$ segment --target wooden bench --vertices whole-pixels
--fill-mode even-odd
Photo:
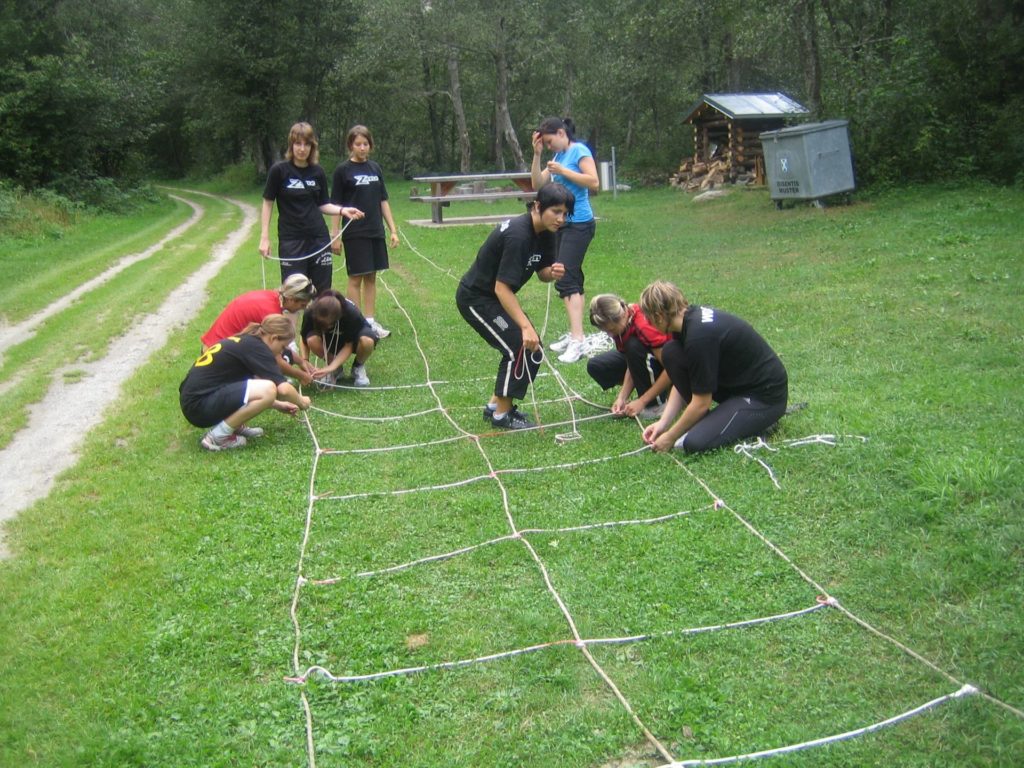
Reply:
[[[430,194],[410,194],[410,200],[431,203],[431,223],[435,225],[444,225],[442,210],[454,201],[489,201],[515,199],[526,201],[534,199],[536,194],[532,188],[531,176],[529,172],[509,172],[507,173],[465,174],[442,176],[415,177],[415,181],[430,184]],[[510,190],[499,188],[486,189],[487,182],[513,182],[520,190]],[[491,221],[505,216],[477,217],[482,221],[486,220]],[[458,191],[458,187],[470,187],[471,191]]]

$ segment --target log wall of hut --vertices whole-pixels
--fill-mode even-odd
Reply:
[[[782,128],[785,122],[780,119],[762,119],[732,120],[721,114],[714,118],[694,122],[694,163],[706,163],[725,158],[730,169],[729,174],[732,180],[744,174],[753,174],[759,177],[756,183],[764,183],[763,172],[763,149],[759,138],[760,132]]]

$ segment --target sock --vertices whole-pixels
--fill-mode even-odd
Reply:
[[[493,402],[489,402],[485,407],[493,413],[496,412],[497,405]]]
[[[373,325],[374,323],[374,318],[369,316],[365,317],[365,318],[368,324]]]
[[[222,421],[214,427],[211,431],[216,438],[223,439],[234,433],[234,429],[227,424],[226,421]]]

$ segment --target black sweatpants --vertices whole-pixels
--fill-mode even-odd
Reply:
[[[542,349],[531,352],[524,350],[521,329],[505,311],[497,299],[477,299],[472,303],[466,302],[459,292],[456,297],[459,310],[463,317],[489,345],[501,352],[502,357],[499,363],[494,392],[495,396],[523,399],[527,393],[530,382],[536,378],[543,358]]]
[[[697,453],[736,443],[745,438],[763,434],[785,414],[786,400],[779,403],[767,403],[754,396],[737,395],[726,398],[720,402],[677,441],[676,446],[688,453]],[[670,342],[663,347],[662,358],[674,387],[681,393],[685,402],[689,403],[692,397],[689,380],[681,345],[677,342]]]
[[[625,342],[625,351],[612,350],[590,358],[587,362],[587,373],[605,390],[621,386],[627,369],[631,375],[638,398],[651,388],[663,370],[658,360],[639,339],[632,337]],[[664,399],[664,393],[658,400]]]

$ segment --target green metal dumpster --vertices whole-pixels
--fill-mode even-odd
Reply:
[[[811,200],[820,204],[821,197],[852,191],[855,187],[848,135],[848,120],[830,120],[822,122],[806,124],[760,133],[770,197],[780,207],[782,200]]]

